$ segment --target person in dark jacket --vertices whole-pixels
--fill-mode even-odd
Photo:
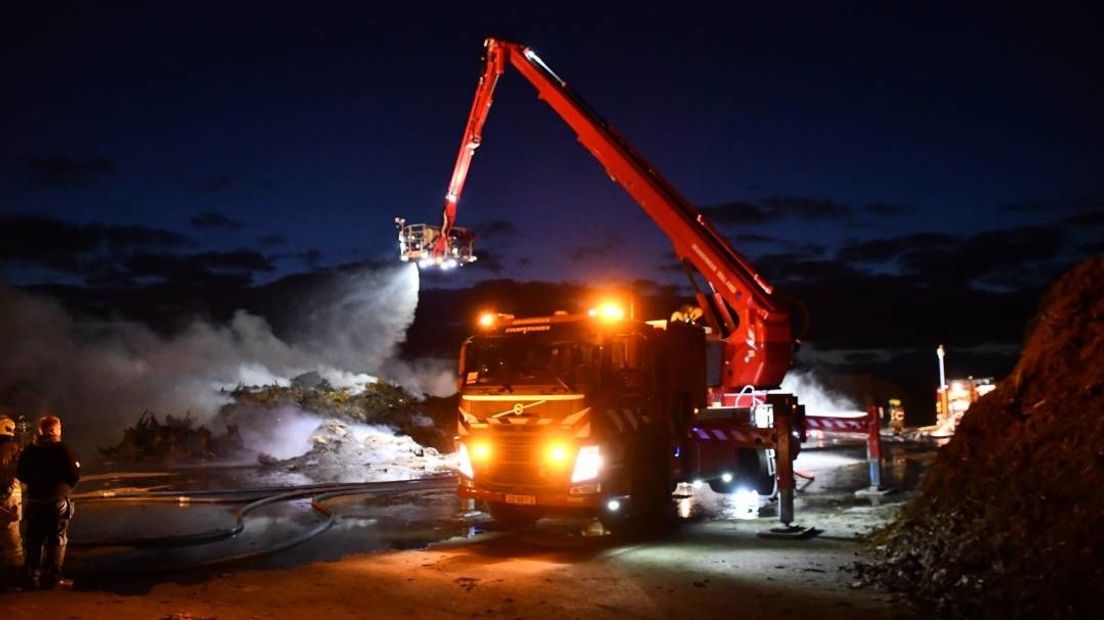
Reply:
[[[24,501],[24,575],[30,588],[67,587],[73,585],[71,581],[63,578],[61,572],[67,544],[69,523],[74,513],[73,503],[69,496],[80,477],[79,464],[72,450],[61,441],[61,420],[49,414],[39,421],[37,440],[21,452],[17,467],[17,476],[26,486]]]

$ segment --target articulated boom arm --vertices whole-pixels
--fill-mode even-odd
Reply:
[[[675,187],[655,170],[617,131],[588,106],[526,46],[491,38],[487,40],[484,70],[478,86],[445,203],[444,228],[451,227],[474,151],[478,147],[496,83],[508,62],[537,89],[539,98],[549,104],[576,133],[581,144],[601,163],[612,180],[620,184],[671,240],[677,258],[700,273],[711,287],[708,294],[697,290],[698,301],[711,325],[725,341],[725,365],[721,381],[724,388],[738,390],[748,385],[760,388],[777,388],[792,361],[794,349],[789,312],[772,297],[772,289],[740,254],[734,250]]]

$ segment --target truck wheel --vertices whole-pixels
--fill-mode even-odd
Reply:
[[[770,473],[769,455],[767,450],[737,449],[737,461],[738,469],[736,478],[737,484],[757,492],[762,496],[774,495],[776,481],[774,476]]]
[[[602,512],[600,519],[606,528],[615,532],[627,530],[642,533],[658,532],[670,527],[675,521],[675,505],[672,496],[674,486],[671,471],[671,461],[668,443],[660,432],[646,432],[633,447],[631,458],[631,487],[629,504],[624,514]]]
[[[714,492],[722,494],[731,493],[741,488],[755,491],[763,496],[770,496],[774,494],[776,489],[776,478],[770,472],[769,456],[767,451],[747,448],[736,448],[733,465],[735,469],[733,479],[727,483],[718,478],[710,481],[709,485]]]
[[[495,522],[506,529],[515,529],[530,526],[537,522],[542,516],[541,512],[535,508],[520,506],[498,502],[488,502],[488,511]]]

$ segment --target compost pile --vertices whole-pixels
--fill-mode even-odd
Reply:
[[[1104,258],[1093,258],[1064,274],[1048,293],[1031,325],[1017,365],[997,389],[972,406],[951,441],[942,448],[923,482],[920,497],[906,508],[899,520],[875,538],[877,561],[858,567],[865,578],[906,593],[925,608],[937,611],[941,617],[1076,617],[1096,610],[1098,593],[1104,590]]]
[[[259,459],[261,465],[304,474],[316,482],[335,482],[340,483],[385,480],[402,480],[419,478],[429,475],[449,473],[455,469],[452,457],[443,455],[433,447],[424,447],[406,435],[395,435],[386,427],[355,425],[329,420],[320,425],[310,437],[311,450],[303,455],[281,461],[262,454]]]
[[[241,436],[236,425],[228,425],[224,433],[216,434],[203,425],[195,425],[189,414],[182,417],[167,416],[163,421],[159,421],[153,412],[145,411],[134,425],[124,430],[124,436],[117,445],[100,449],[100,454],[110,461],[168,463],[205,461],[229,459],[239,456],[243,448]]]
[[[125,429],[119,444],[99,450],[109,462],[175,464],[236,461],[257,459],[264,465],[284,465],[293,470],[308,467],[328,467],[339,462],[370,469],[376,474],[393,465],[392,473],[418,469],[435,472],[441,452],[451,452],[456,410],[456,398],[416,397],[402,387],[381,380],[337,388],[313,372],[300,375],[284,385],[242,386],[223,392],[228,400],[209,422],[210,428],[226,430],[218,432],[194,421],[189,414],[182,417],[166,416],[162,421],[152,412],[144,412],[133,426]],[[271,456],[264,451],[278,437],[294,450],[289,454]],[[295,425],[286,425],[290,419],[300,422]]]
[[[443,450],[451,450],[451,439],[455,424],[455,407],[447,412],[447,419],[442,419],[442,412],[436,402],[443,399],[419,399],[400,386],[381,380],[349,387],[336,387],[312,372],[294,378],[289,385],[241,386],[229,393],[233,401],[220,409],[216,418],[228,424],[271,417],[275,423],[273,412],[290,409],[317,416],[322,419],[354,424],[364,424],[386,427],[411,437],[419,444]]]

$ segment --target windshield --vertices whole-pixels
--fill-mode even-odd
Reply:
[[[499,385],[503,386],[526,385],[556,385],[568,391],[576,391],[580,385],[590,383],[593,371],[598,367],[600,348],[593,343],[557,338],[553,333],[539,333],[484,337],[472,341],[466,353],[464,384],[469,385]]]

